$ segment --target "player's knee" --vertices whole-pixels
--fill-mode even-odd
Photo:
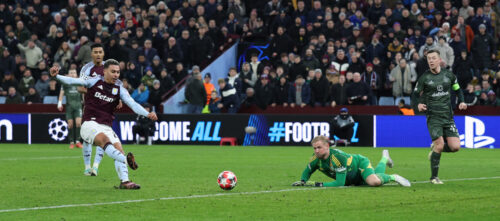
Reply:
[[[109,138],[103,133],[100,133],[96,135],[94,139],[94,145],[95,143],[98,147],[99,146],[103,147],[103,149],[105,148],[104,145],[110,142]]]
[[[77,121],[76,126],[78,128],[82,127],[81,126],[81,123],[78,123]]]
[[[68,121],[67,124],[68,124],[68,128],[72,129],[73,127],[73,122],[72,121]]]
[[[460,149],[460,145],[458,144],[448,144],[449,147],[452,152],[458,152]]]
[[[374,187],[382,185],[382,183],[379,177],[373,175],[369,177],[366,181],[366,182],[369,186],[373,186]]]

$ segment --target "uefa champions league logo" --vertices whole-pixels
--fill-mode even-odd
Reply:
[[[59,119],[61,118],[55,118],[57,119],[53,119],[48,125],[48,132],[52,139],[56,141],[61,141],[65,139],[68,135],[68,126],[66,122],[66,121]]]

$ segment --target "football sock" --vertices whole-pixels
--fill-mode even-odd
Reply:
[[[375,173],[385,173],[387,161],[387,158],[383,157],[381,161],[379,163],[375,169]]]
[[[80,127],[76,127],[75,132],[75,138],[76,136],[75,142],[80,142],[81,137],[80,134]]]
[[[120,182],[124,182],[129,181],[128,173],[128,169],[126,163],[115,160],[115,168],[119,178],[122,181]]]
[[[104,151],[101,147],[97,146],[96,147],[96,152],[94,160],[93,167],[98,168],[101,161],[104,155]]]
[[[379,177],[380,181],[381,179],[382,184],[383,184],[387,183],[391,181],[394,181],[395,179],[393,175],[389,175],[382,173],[376,173],[376,176]]]
[[[446,142],[445,141],[443,148],[443,152],[453,152]]]
[[[92,148],[92,144],[90,144],[86,142],[84,142],[82,150],[83,154],[83,158],[85,166],[85,169],[89,169],[90,168],[91,160]]]
[[[73,128],[69,128],[68,126],[68,132],[69,130],[68,136],[70,143],[74,143],[75,139],[74,141],[74,130]]]
[[[115,160],[125,163],[126,163],[126,157],[110,143],[108,143],[107,145],[106,143],[105,153],[109,156]]]
[[[431,178],[433,178],[438,176],[438,172],[439,168],[441,154],[440,153],[432,152],[431,157],[430,163],[431,165]]]

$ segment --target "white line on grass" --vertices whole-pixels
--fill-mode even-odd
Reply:
[[[76,204],[71,204],[54,206],[34,207],[28,208],[6,209],[0,210],[0,214],[1,213],[37,210],[54,209],[62,208],[79,207],[86,207],[104,205],[122,204],[129,203],[136,203],[153,201],[166,200],[188,199],[199,198],[206,198],[223,196],[246,195],[252,195],[270,193],[288,192],[295,191],[321,190],[329,189],[327,188],[292,188],[294,189],[271,190],[250,192],[232,193],[219,193],[215,194],[195,195],[185,196],[171,197],[167,197],[147,199],[127,200],[123,201],[105,202],[96,203]],[[462,178],[443,180],[447,182],[460,181],[481,180],[500,179],[500,176],[493,177],[488,177],[466,178]],[[416,181],[411,184],[429,183],[429,181]]]
[[[0,158],[0,161],[9,161],[26,160],[46,160],[63,159],[67,159],[82,158],[82,156],[58,156],[54,157],[31,157],[13,158]]]

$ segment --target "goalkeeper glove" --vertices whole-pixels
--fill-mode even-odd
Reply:
[[[307,186],[322,187],[323,185],[323,183],[322,182],[306,181],[300,180],[302,181],[297,181],[292,184],[292,186]]]

